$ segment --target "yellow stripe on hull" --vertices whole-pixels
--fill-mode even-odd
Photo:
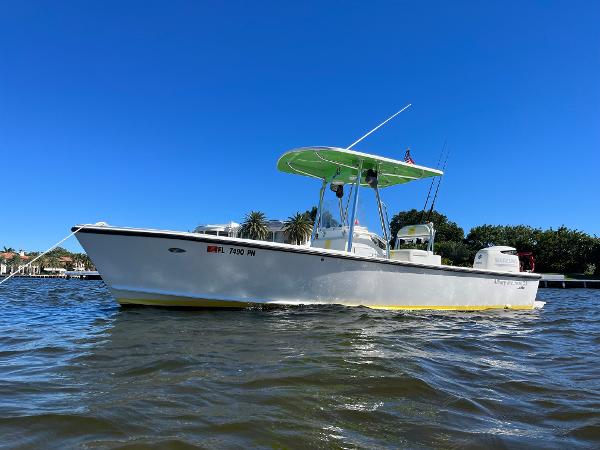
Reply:
[[[395,310],[435,310],[458,311],[472,311],[495,310],[530,310],[534,309],[534,305],[528,306],[516,306],[494,305],[482,305],[464,306],[460,305],[456,306],[424,305],[374,305],[370,306],[364,305],[367,307],[372,309]]]
[[[290,306],[290,305],[270,303],[261,303],[237,301],[226,301],[188,298],[175,297],[171,299],[152,299],[140,298],[136,299],[126,298],[118,298],[117,301],[122,305],[164,306],[177,307],[220,308],[234,308],[238,309],[258,306],[263,307]],[[452,306],[430,305],[353,305],[356,306],[362,306],[373,309],[390,310],[434,310],[457,311],[468,311],[501,310],[507,309],[514,310],[532,310],[534,306],[518,306],[492,305],[464,305]]]

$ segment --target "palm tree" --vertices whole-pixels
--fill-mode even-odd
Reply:
[[[84,266],[86,270],[96,270],[96,269],[93,263],[87,254],[83,253],[80,253],[79,255]]]
[[[22,259],[20,255],[16,253],[15,253],[11,259],[12,272],[17,272],[19,269],[19,267],[22,263]]]
[[[269,230],[267,224],[266,218],[264,213],[257,211],[252,211],[246,215],[244,222],[241,227],[241,232],[243,236],[250,239],[261,240],[265,240],[269,234]]]
[[[15,252],[14,248],[10,247],[8,247],[4,246],[3,248],[3,252],[6,253],[10,253]]]
[[[48,255],[46,262],[48,268],[54,268],[52,269],[60,268],[61,264],[61,263],[60,259],[56,256],[52,255]]]
[[[318,211],[318,207],[314,206],[309,210],[305,211],[304,215],[306,215],[313,224],[315,222]]]
[[[289,217],[282,230],[285,231],[289,241],[289,243],[300,245],[306,242],[311,235],[313,227],[310,217],[303,213],[298,212],[294,215]]]
[[[71,267],[72,265],[74,271],[83,261],[81,255],[77,253],[73,253],[71,257],[72,258],[71,263]]]
[[[47,259],[46,255],[42,256],[34,263],[39,269],[39,273],[41,274],[43,273],[43,269],[48,266]]]

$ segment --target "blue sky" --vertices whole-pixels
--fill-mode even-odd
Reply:
[[[283,218],[316,204],[318,181],[276,172],[276,160],[285,150],[304,145],[346,146],[408,102],[414,105],[381,130],[358,145],[355,149],[401,159],[408,145],[417,163],[434,167],[445,139],[451,152],[437,207],[466,229],[478,224],[528,224],[538,227],[568,226],[600,235],[598,164],[600,160],[600,2],[239,2],[3,2],[0,17],[0,164],[3,174],[0,244],[30,250],[45,248],[67,234],[71,225],[102,220],[116,225],[188,230],[200,223],[240,220],[251,209],[263,210],[270,217]],[[429,185],[425,181],[383,191],[382,195],[392,211],[422,207]],[[364,190],[366,222],[376,230],[377,212],[369,206],[373,193]],[[74,239],[66,247],[79,249]]]

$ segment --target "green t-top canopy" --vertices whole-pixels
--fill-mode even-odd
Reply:
[[[360,162],[362,161],[362,168],[361,185],[366,185],[365,179],[365,172],[370,168],[378,173],[378,186],[382,188],[424,178],[443,175],[442,171],[374,155],[333,147],[303,147],[286,152],[280,157],[277,166],[280,171],[312,177],[328,181],[333,181],[346,184],[355,182]]]

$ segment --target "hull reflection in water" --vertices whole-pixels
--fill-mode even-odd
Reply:
[[[539,277],[535,274],[500,272],[457,267],[428,265],[371,257],[364,257],[340,251],[190,233],[96,226],[86,226],[76,236],[93,261],[115,297],[122,304],[213,307],[243,307],[256,304],[334,304],[392,309],[437,309],[460,310],[500,309],[534,309]]]

